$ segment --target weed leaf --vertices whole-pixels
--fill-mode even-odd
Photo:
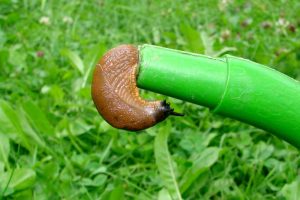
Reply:
[[[9,104],[9,103],[3,100],[0,100],[0,113],[3,119],[0,120],[9,123],[10,130],[11,130],[10,135],[13,140],[17,143],[19,143],[30,151],[33,150],[31,146],[30,145],[25,133],[24,133],[20,118],[19,117],[17,114]]]
[[[182,178],[180,184],[180,188],[183,194],[189,187],[190,187],[193,182],[197,180],[198,177],[217,161],[220,149],[216,147],[210,147],[206,149],[198,155],[196,159],[194,159],[192,167],[187,170],[187,171]]]
[[[124,199],[124,191],[123,187],[119,186],[117,187],[111,192],[109,200],[118,200],[116,199],[120,200]]]
[[[7,196],[15,192],[26,189],[33,186],[35,182],[36,178],[36,172],[31,169],[24,168],[21,168],[17,169],[8,171],[0,176],[1,180],[0,184],[0,188],[2,188],[7,187],[4,192],[4,196]]]
[[[171,156],[168,149],[168,143],[167,145],[168,138],[170,131],[170,125],[164,127],[162,127],[157,135],[155,139],[155,144],[154,148],[155,154],[156,163],[161,177],[165,186],[170,194],[173,200],[180,200],[182,199],[176,179],[175,171],[172,162]]]
[[[296,180],[290,183],[284,185],[282,189],[279,193],[281,197],[284,197],[284,199],[293,200],[299,200],[300,192],[300,183],[299,178],[296,178]]]
[[[31,101],[27,101],[23,103],[22,102],[22,107],[26,114],[26,115],[31,123],[36,129],[38,131],[43,134],[50,136],[53,136],[54,134],[54,129],[45,115],[42,110]]]
[[[184,38],[186,42],[188,49],[195,53],[204,53],[205,51],[205,47],[200,35],[200,33],[195,29],[189,25],[188,24],[184,24],[180,26],[180,30],[183,35]]]
[[[158,200],[172,200],[172,199],[169,193],[166,189],[162,189],[161,191],[160,189],[158,196]]]

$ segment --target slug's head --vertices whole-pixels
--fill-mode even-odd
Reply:
[[[178,116],[184,116],[184,114],[175,112],[174,113],[174,109],[170,107],[170,103],[166,102],[166,100],[164,100],[160,102],[159,105],[156,109],[155,116],[156,121],[159,122],[163,121],[165,119],[169,116],[171,115]]]

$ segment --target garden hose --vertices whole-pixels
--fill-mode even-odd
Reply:
[[[200,105],[208,107],[215,113],[242,121],[272,133],[282,139],[299,148],[300,148],[300,83],[296,80],[269,67],[241,58],[229,55],[219,58],[212,58],[207,56],[150,45],[141,45],[139,48],[139,61],[137,83],[138,87],[158,93]]]

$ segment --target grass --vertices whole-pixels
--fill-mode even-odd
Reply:
[[[166,200],[171,198],[192,200],[197,199],[258,199],[278,199],[297,200],[300,185],[298,171],[300,162],[298,150],[268,133],[262,131],[234,120],[214,115],[206,108],[168,98],[177,109],[187,114],[184,118],[170,118],[159,125],[136,134],[112,128],[97,114],[90,97],[90,72],[97,59],[107,50],[121,43],[140,44],[146,43],[211,55],[221,55],[227,52],[273,67],[300,81],[300,23],[299,18],[300,4],[297,0],[285,1],[195,1],[170,0],[162,1],[116,1],[77,0],[69,1],[25,0],[21,1],[7,0],[0,0],[0,179],[0,199],[97,199],[101,200],[132,199],[144,200],[153,199]],[[166,97],[146,92],[142,94],[149,99],[162,99]],[[166,147],[166,132],[170,133],[168,143]],[[159,159],[159,155],[165,155],[169,160]],[[171,179],[171,185],[166,184]]]

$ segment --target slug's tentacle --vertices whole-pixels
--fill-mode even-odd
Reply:
[[[150,127],[163,120],[170,115],[182,116],[183,115],[175,112],[166,101],[146,101],[141,98],[136,84],[136,80],[139,57],[138,49],[134,46],[130,45],[121,45],[107,52],[96,66],[93,77],[92,86],[92,98],[97,109],[100,114],[108,123],[117,128],[138,131]]]
[[[168,115],[180,116],[184,116],[184,114],[180,113],[174,112],[174,109],[170,107],[170,103],[167,103],[165,99],[163,102],[162,100],[162,109],[164,109],[164,112],[168,113]]]

